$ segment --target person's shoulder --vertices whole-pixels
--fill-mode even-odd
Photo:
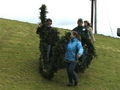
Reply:
[[[82,28],[86,27],[82,25],[83,26],[79,26]]]
[[[92,27],[90,26],[87,28],[92,29]]]
[[[77,38],[74,38],[74,41],[77,43],[81,41]]]
[[[81,41],[77,39],[77,44],[81,44]]]
[[[88,31],[93,31],[92,27],[88,27]]]
[[[75,31],[79,28],[77,27],[76,27],[72,30]]]

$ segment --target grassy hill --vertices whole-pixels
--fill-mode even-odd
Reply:
[[[65,70],[61,70],[57,73],[52,81],[48,81],[40,76],[39,71],[38,73],[39,61],[39,49],[38,51],[39,39],[37,34],[35,33],[37,25],[23,22],[14,21],[12,20],[0,19],[0,90],[119,90],[120,88],[120,39],[113,38],[100,35],[96,35],[96,41],[95,45],[97,52],[98,58],[94,59],[89,68],[90,69],[87,69],[85,73],[79,75],[80,82],[78,87],[66,87],[65,85],[67,82],[67,77],[66,72]],[[62,34],[63,36],[63,31],[59,30]]]

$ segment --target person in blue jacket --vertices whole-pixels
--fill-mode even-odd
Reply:
[[[69,82],[67,85],[68,86],[77,86],[78,84],[78,80],[77,76],[75,72],[75,68],[77,64],[78,61],[78,57],[79,59],[82,55],[84,50],[83,49],[80,39],[80,37],[76,31],[72,31],[70,37],[70,39],[66,46],[65,59],[66,63],[67,71]]]

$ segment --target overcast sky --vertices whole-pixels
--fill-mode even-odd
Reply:
[[[16,20],[28,22],[34,23],[38,23],[40,22],[39,17],[39,8],[40,8],[42,4],[46,4],[48,13],[47,16],[47,17],[52,19],[53,21],[53,26],[58,27],[72,29],[76,26],[77,26],[76,22],[78,18],[83,18],[83,20],[87,20],[90,21],[91,3],[91,1],[89,0],[1,0],[0,5],[0,18],[4,18]],[[118,27],[120,27],[120,22],[119,24],[120,16],[119,10],[120,6],[120,0],[97,0],[97,6],[98,13],[97,11],[98,19],[98,33],[101,34],[113,36],[116,36],[116,32]]]

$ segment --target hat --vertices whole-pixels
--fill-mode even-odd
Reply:
[[[84,21],[80,18],[79,20],[78,18],[78,22],[82,22]]]
[[[46,22],[50,21],[51,23],[52,21],[53,20],[49,18],[45,20],[47,21]]]

